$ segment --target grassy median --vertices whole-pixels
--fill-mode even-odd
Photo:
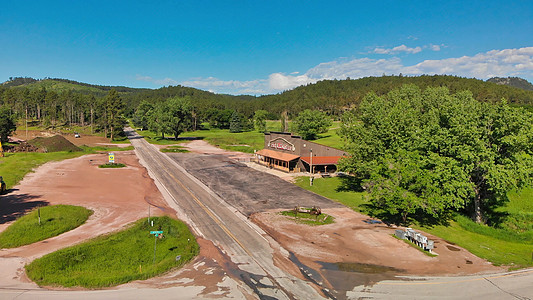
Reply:
[[[34,210],[30,213],[20,218],[12,224],[0,234],[0,248],[13,248],[33,243],[53,237],[82,225],[89,217],[92,213],[92,211],[80,206],[62,205],[56,205],[54,206],[45,206]],[[39,224],[39,214],[41,219]]]
[[[134,280],[145,279],[161,274],[173,268],[181,266],[193,259],[199,252],[199,247],[193,235],[184,223],[167,217],[153,217],[149,219],[155,223],[150,227],[146,218],[136,222],[126,230],[96,238],[88,242],[54,252],[34,261],[26,267],[28,277],[40,285],[53,286],[96,288],[114,286]],[[156,238],[149,231],[163,231],[163,236]],[[156,246],[155,257],[154,261],[154,246]]]

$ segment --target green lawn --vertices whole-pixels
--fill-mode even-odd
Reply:
[[[315,178],[313,182],[313,186],[310,186],[309,177],[297,177],[295,183],[296,185],[340,203],[358,212],[365,212],[363,204],[368,203],[365,193],[343,190],[342,185],[344,179],[339,177],[325,178]]]
[[[54,206],[45,206],[34,210],[30,213],[18,219],[0,234],[0,248],[13,248],[33,243],[53,237],[82,225],[89,217],[93,212],[83,207],[67,205],[56,205]],[[39,225],[39,215],[40,214],[41,222]]]
[[[459,215],[447,226],[441,225],[429,227],[412,226],[435,235],[460,246],[480,257],[488,260],[496,265],[506,265],[513,269],[533,266],[533,230],[511,231],[507,228],[496,228],[477,224],[465,217]],[[328,178],[318,178],[314,180],[313,187],[309,186],[309,177],[301,177],[296,180],[297,185],[338,202],[357,211],[366,212],[364,204],[367,203],[364,193],[343,190],[343,184],[351,184],[338,177]],[[519,214],[533,215],[532,203],[533,188],[529,188],[519,192],[511,192],[509,196],[511,200],[503,209],[512,215]],[[528,218],[526,225],[531,226],[532,222]]]
[[[338,149],[343,149],[344,147],[344,143],[341,137],[337,133],[338,128],[339,130],[340,123],[339,121],[335,121],[327,133],[320,134],[318,135],[318,139],[314,141],[314,142],[331,147]]]
[[[98,288],[118,285],[134,280],[141,280],[156,276],[176,267],[180,267],[194,258],[199,252],[199,247],[193,235],[184,223],[167,217],[151,217],[154,222],[154,227],[149,226],[146,218],[136,222],[129,228],[123,231],[99,237],[87,242],[60,250],[42,257],[26,266],[28,277],[39,285],[72,287],[77,286],[88,288]],[[163,238],[155,238],[149,231],[163,230]],[[156,247],[154,263],[154,245]]]

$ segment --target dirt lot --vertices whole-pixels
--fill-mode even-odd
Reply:
[[[121,229],[126,225],[148,215],[148,203],[152,204],[151,215],[175,215],[175,211],[168,207],[154,183],[149,177],[145,168],[140,165],[133,151],[116,153],[116,160],[126,164],[127,168],[115,169],[101,169],[97,166],[107,161],[107,154],[88,155],[64,161],[48,163],[38,168],[34,173],[27,175],[21,183],[12,189],[10,193],[1,197],[0,206],[0,231],[2,231],[19,215],[41,205],[67,204],[84,206],[95,211],[87,223],[74,230],[41,242],[13,249],[0,249],[0,288],[10,288],[33,289],[38,287],[26,278],[23,266],[34,259],[61,248],[110,232]],[[223,262],[224,258],[210,241],[199,240],[201,247],[200,256],[193,262],[181,269],[151,280],[134,282],[118,288],[131,287],[163,287],[179,284],[187,286],[199,286],[199,296],[212,294],[230,296],[239,289],[233,289],[234,281],[228,279],[224,270],[216,261]]]
[[[110,139],[99,136],[91,135],[81,135],[80,138],[75,138],[73,133],[71,134],[61,134],[68,140],[72,143],[77,146],[85,145],[89,146],[110,145],[121,147],[126,147],[131,145],[129,143],[125,144],[110,144]],[[10,136],[11,141],[25,141],[30,140],[36,137],[50,137],[61,133],[56,132],[51,132],[35,130],[28,130],[27,136],[25,130],[19,128],[14,134],[11,138]]]

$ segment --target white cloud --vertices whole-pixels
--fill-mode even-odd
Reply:
[[[270,89],[280,91],[287,90],[297,86],[304,85],[310,83],[316,82],[316,80],[310,78],[307,74],[295,76],[293,75],[285,75],[281,73],[275,73],[270,75],[268,80]]]
[[[395,48],[388,48],[390,49],[379,47],[375,48],[373,52],[379,54],[394,54],[398,53],[403,52],[411,54],[415,54],[421,52],[422,48],[418,46],[413,48],[407,47],[406,45],[402,44],[402,45],[394,47]]]
[[[402,73],[407,74],[415,75],[422,74],[448,74],[485,79],[496,76],[514,76],[533,77],[533,47],[526,47],[524,48],[514,49],[494,50],[472,56],[465,56],[457,58],[451,58],[439,60],[426,60],[412,66],[404,66]]]
[[[486,79],[496,76],[502,77],[515,76],[533,79],[533,47],[526,47],[517,49],[494,50],[474,55],[438,60],[425,60],[413,65],[404,65],[401,59],[397,57],[392,57],[385,59],[375,59],[366,57],[354,59],[341,59],[334,61],[321,63],[302,74],[296,73],[286,74],[281,72],[270,74],[267,79],[259,79],[246,81],[228,80],[223,80],[212,77],[191,79],[180,84],[213,91],[217,93],[242,94],[261,94],[276,93],[303,85],[327,79],[336,79],[355,78],[396,74],[402,73],[406,75],[443,74]],[[162,80],[156,80],[148,76],[137,76],[138,80],[153,82],[177,82],[169,77]],[[437,51],[435,46],[432,51]]]
[[[439,45],[435,45],[431,44],[430,47],[431,50],[434,51],[439,51],[441,50],[441,46]]]
[[[208,89],[217,93],[246,94],[262,94],[267,93],[266,87],[267,83],[267,80],[262,79],[247,81],[230,80],[226,81],[213,77],[209,77],[205,78],[195,78],[197,79],[182,82],[181,84],[185,86],[191,86],[197,88],[204,89]]]
[[[149,76],[146,76],[136,75],[136,80],[141,81],[149,82],[154,84],[164,86],[172,85],[176,85],[179,83],[175,80],[170,78],[159,79],[155,79]]]

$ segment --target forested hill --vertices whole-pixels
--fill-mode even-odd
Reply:
[[[124,100],[126,115],[131,116],[140,103],[144,100],[154,103],[160,102],[171,97],[188,97],[199,113],[210,108],[227,109],[238,111],[248,117],[252,116],[255,111],[263,109],[279,116],[282,112],[286,111],[293,116],[305,109],[312,109],[321,110],[333,116],[339,116],[343,111],[357,106],[365,95],[371,92],[381,95],[386,93],[405,84],[413,84],[419,86],[422,90],[430,86],[445,86],[453,93],[465,90],[470,90],[476,100],[487,102],[496,102],[504,98],[509,102],[516,105],[529,106],[533,105],[533,92],[517,88],[476,79],[437,75],[431,76],[424,75],[415,77],[395,76],[369,77],[358,79],[334,80],[326,80],[293,89],[282,93],[257,97],[245,95],[237,96],[218,94],[189,87],[179,86],[172,86],[155,89],[143,89],[115,86],[102,86],[83,83],[65,79],[47,79],[39,80],[19,77],[0,85],[0,98],[4,89],[29,90],[40,90],[53,91],[59,94],[67,93],[75,93],[94,96],[100,98],[106,95],[110,89],[116,89]]]
[[[150,89],[143,89],[120,86],[104,86],[84,83],[66,79],[54,78],[47,78],[39,80],[28,77],[15,77],[3,83],[2,86],[6,87],[25,88],[31,90],[45,88],[46,90],[58,92],[58,93],[68,91],[78,92],[84,94],[98,96],[104,96],[112,89],[116,90],[120,93],[138,93]]]
[[[307,108],[324,110],[333,115],[337,115],[347,108],[357,106],[365,95],[370,92],[382,95],[405,84],[415,84],[423,90],[430,86],[446,86],[452,93],[465,90],[470,90],[477,101],[490,102],[496,102],[504,98],[509,102],[518,105],[533,105],[533,92],[481,80],[442,75],[424,76],[415,77],[393,76],[369,77],[352,80],[326,80],[293,89],[280,94],[263,96],[258,99],[263,109],[273,110],[279,113],[285,109],[290,113],[295,113]]]
[[[517,77],[510,77],[504,78],[498,77],[494,77],[487,80],[489,82],[495,83],[497,84],[506,85],[522,89],[527,90],[533,91],[533,84],[524,79]]]

